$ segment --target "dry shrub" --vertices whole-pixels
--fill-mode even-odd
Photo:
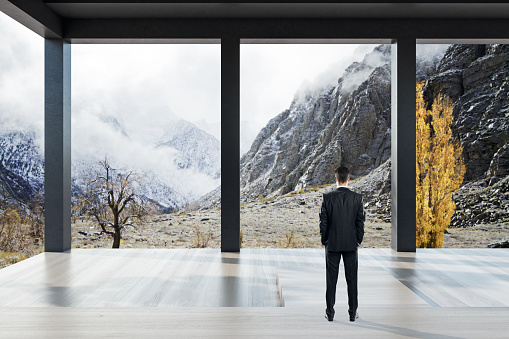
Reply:
[[[44,230],[43,207],[38,208],[37,204],[35,200],[30,203],[29,207],[34,207],[34,211],[27,212],[23,210],[19,211],[19,207],[8,199],[4,197],[0,201],[0,267],[4,267],[25,259],[38,253],[42,252],[42,241]],[[28,215],[23,218],[22,213]]]
[[[207,248],[210,242],[213,238],[213,234],[211,229],[210,228],[210,227],[206,230],[199,226],[194,226],[195,234],[196,235],[193,247],[198,248]]]
[[[304,240],[299,236],[297,231],[293,228],[291,229],[286,232],[284,237],[283,237],[278,240],[278,244],[280,247],[287,248],[301,248],[305,247]]]
[[[13,206],[8,206],[1,209],[0,218],[0,250],[7,252],[18,252],[24,250],[28,235],[25,227],[23,218],[21,218],[17,210]]]

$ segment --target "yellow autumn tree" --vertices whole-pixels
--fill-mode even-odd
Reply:
[[[426,105],[423,99],[423,83],[416,83],[416,90],[416,233],[416,247],[421,248],[441,248],[443,244],[444,233],[449,225],[456,206],[451,196],[461,185],[465,172],[465,168],[462,156],[462,147],[459,142],[452,140],[452,134],[451,127],[453,106],[449,99],[440,95],[434,99],[431,111],[426,109]]]

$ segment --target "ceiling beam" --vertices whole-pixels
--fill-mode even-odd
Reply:
[[[149,39],[217,39],[229,36],[237,36],[243,39],[351,39],[361,41],[365,39],[390,39],[398,37],[411,37],[417,39],[425,40],[492,39],[509,39],[509,20],[485,19],[453,19],[449,20],[433,19],[349,19],[342,20],[322,19],[281,19],[277,20],[265,19],[230,19],[226,20],[212,19],[176,19],[170,20],[160,19],[156,20],[132,19],[102,20],[98,19],[74,19],[65,21],[64,37],[73,43],[91,42],[107,39],[128,42],[133,42]]]
[[[46,5],[43,0],[0,0],[0,10],[13,19],[17,21],[41,36],[45,38],[61,38],[63,35],[61,18]]]

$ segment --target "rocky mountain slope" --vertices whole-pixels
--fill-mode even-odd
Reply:
[[[349,166],[354,177],[366,175],[390,158],[390,45],[382,45],[377,47],[360,62],[356,62],[347,68],[334,87],[297,94],[289,108],[271,120],[260,132],[249,150],[241,159],[241,196],[243,201],[255,200],[259,195],[272,196],[284,194],[297,189],[333,182],[333,170],[340,164]]]
[[[451,127],[454,137],[461,142],[466,169],[464,184],[453,196],[458,208],[452,218],[452,226],[464,227],[482,223],[505,222],[509,221],[509,194],[507,182],[509,178],[509,45],[492,44],[494,45],[451,45],[440,62],[437,72],[429,77],[424,90],[425,99],[430,103],[435,95],[442,94],[452,98],[454,105],[454,119]]]
[[[35,193],[43,190],[44,180],[44,162],[41,149],[37,144],[37,136],[35,132],[25,131],[4,131],[0,133],[0,193],[5,196],[9,197],[18,202],[24,204],[31,200]]]

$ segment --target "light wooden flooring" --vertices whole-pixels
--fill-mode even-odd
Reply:
[[[389,249],[359,249],[359,319],[354,323],[348,322],[346,291],[342,269],[338,285],[335,322],[329,323],[324,318],[325,267],[323,249],[244,249],[239,253],[222,253],[216,249],[144,249],[120,250],[73,250],[67,253],[45,253],[0,270],[0,338],[141,337],[310,337],[325,336],[390,338],[509,338],[509,249],[463,249],[420,250],[416,253],[397,253]]]

